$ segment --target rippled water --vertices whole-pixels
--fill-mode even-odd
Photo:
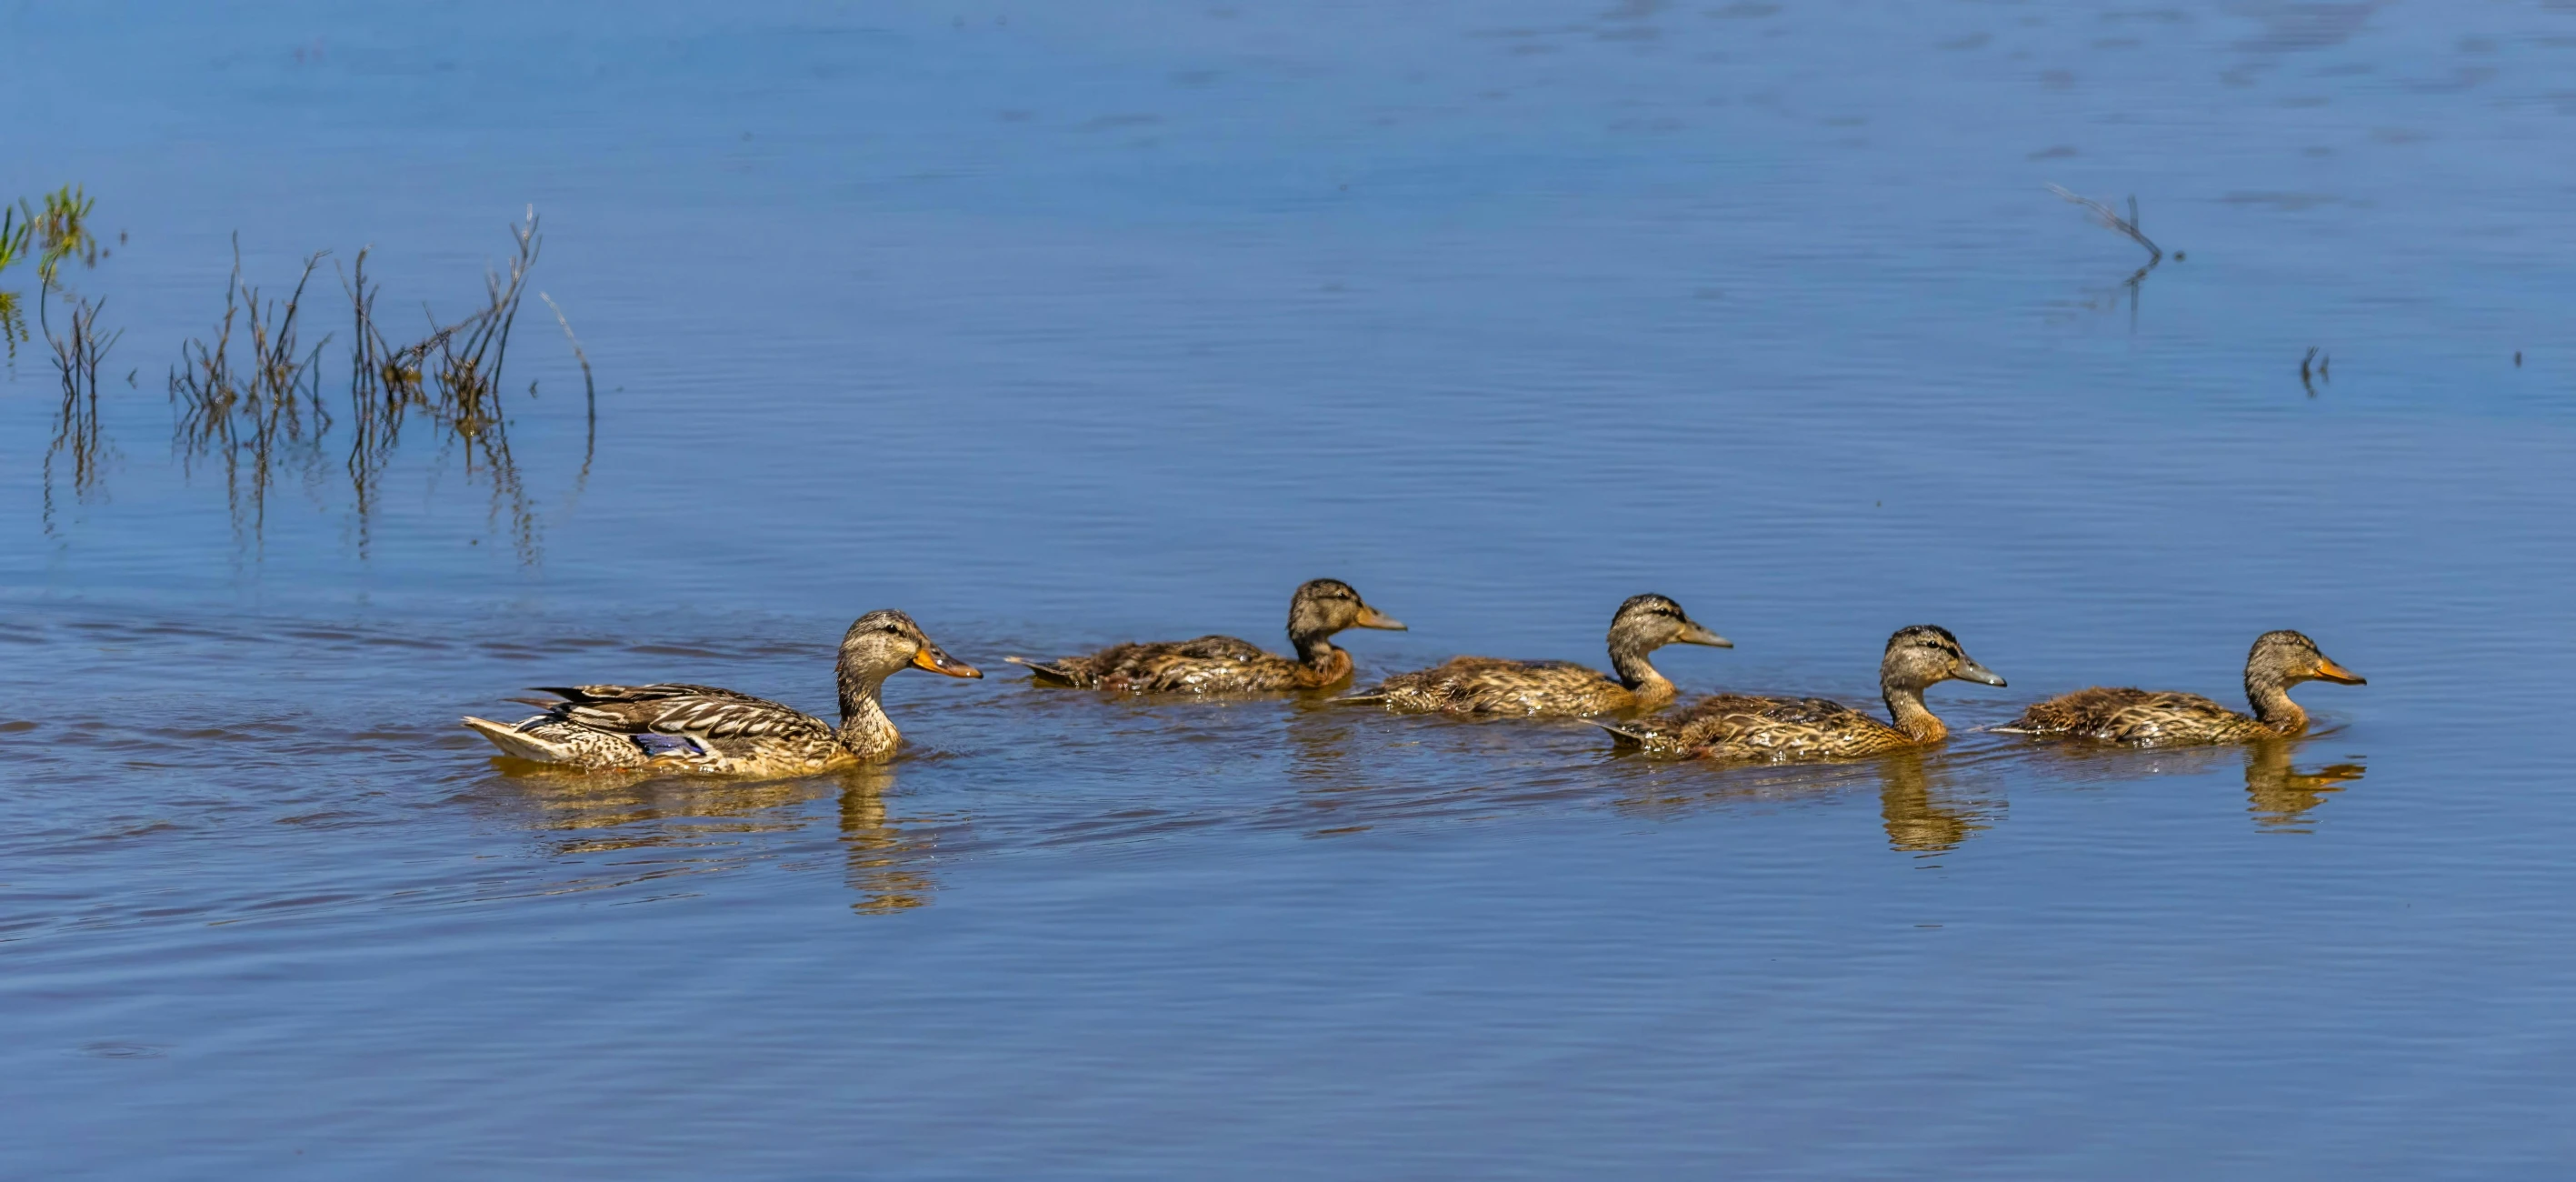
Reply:
[[[112,254],[70,282],[106,303],[99,469],[46,460],[58,397],[42,338],[21,346],[0,394],[0,794],[0,1173],[50,1177],[2551,1176],[2571,1156],[2571,818],[2555,713],[2576,563],[2569,134],[2576,15],[2549,5],[2238,4],[2149,9],[1591,1],[1585,4],[560,7],[455,4],[410,14],[21,3],[0,13],[1,194],[86,185]],[[1940,622],[2012,685],[1934,691],[1959,736],[1939,752],[1829,767],[1728,769],[1617,758],[1589,726],[1404,719],[1306,701],[1146,703],[1032,689],[997,658],[1220,630],[1274,643],[1291,586],[1339,576],[1414,630],[1349,636],[1364,677],[1467,653],[1594,660],[1618,600],[1660,590],[1740,646],[1665,654],[1682,686],[1873,698],[1878,647],[1899,624]],[[561,304],[600,380],[595,436],[552,314],[531,304],[510,350],[513,484],[419,432],[359,514],[341,448],[280,452],[264,502],[172,442],[163,375],[219,315],[236,231],[246,279],[277,293],[306,253],[369,246],[390,307],[460,310],[531,202],[547,235],[534,284]],[[990,680],[894,679],[907,753],[884,767],[792,783],[603,782],[504,775],[454,719],[539,682],[690,679],[827,708],[832,644],[853,615],[897,605]],[[2103,680],[2232,696],[2253,634],[2301,628],[2371,685],[2302,689],[2325,731],[2285,751],[2066,752],[1983,731],[2035,698]],[[2163,262],[2052,197],[2047,184],[2138,209]],[[306,340],[347,327],[328,260]]]

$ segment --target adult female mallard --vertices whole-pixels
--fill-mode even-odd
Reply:
[[[2133,745],[2232,743],[2302,735],[2309,726],[2308,714],[2287,696],[2289,686],[2314,679],[2359,686],[2367,681],[2324,656],[2310,638],[2293,630],[2277,630],[2260,635],[2250,650],[2244,673],[2245,692],[2254,712],[2250,717],[2197,694],[2094,686],[2029,706],[2011,726],[1996,729],[2036,735],[2077,737]]]
[[[1617,609],[1608,632],[1608,651],[1617,681],[1581,664],[1562,661],[1523,661],[1460,655],[1437,667],[1391,676],[1370,690],[1336,700],[1357,703],[1382,703],[1389,711],[1405,713],[1508,714],[1535,716],[1574,716],[1658,708],[1674,700],[1675,688],[1647,659],[1656,648],[1676,643],[1732,648],[1732,643],[1688,618],[1678,603],[1662,595],[1642,594],[1630,598]]]
[[[777,776],[810,774],[893,752],[900,736],[878,700],[883,681],[900,669],[915,667],[959,678],[981,678],[981,672],[943,652],[904,612],[880,609],[858,618],[844,635],[836,658],[841,720],[837,727],[788,706],[729,690],[695,684],[597,685],[538,688],[555,699],[513,699],[542,707],[546,712],[514,725],[468,716],[461,721],[511,756],[536,762],[594,770],[647,769],[710,775]]]
[[[1890,638],[1882,660],[1881,685],[1894,727],[1827,699],[1716,695],[1674,713],[1622,723],[1599,723],[1619,741],[1658,755],[1775,761],[1850,758],[1939,743],[1949,734],[1945,725],[1924,706],[1922,692],[1941,681],[1956,679],[2002,687],[2006,681],[1967,656],[1951,632],[1937,626],[1919,625],[1898,630]]]
[[[1091,654],[1041,662],[1015,656],[1004,659],[1030,668],[1035,682],[1130,692],[1230,693],[1327,688],[1352,676],[1351,655],[1330,643],[1330,636],[1352,627],[1401,631],[1406,626],[1370,608],[1348,584],[1333,579],[1317,579],[1301,585],[1292,596],[1287,629],[1297,659],[1276,656],[1243,639],[1213,634],[1186,641],[1118,644]]]

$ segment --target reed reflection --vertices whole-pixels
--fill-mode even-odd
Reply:
[[[61,399],[52,423],[52,440],[42,463],[42,525],[48,535],[56,533],[56,497],[58,461],[68,460],[71,487],[77,501],[88,503],[100,491],[105,462],[113,454],[103,435],[97,375],[105,355],[122,335],[122,330],[101,335],[95,325],[101,305],[66,292],[66,328],[58,333],[48,312],[50,290],[39,295],[39,316],[61,384]]]
[[[483,301],[457,321],[443,322],[423,308],[424,323],[411,330],[393,329],[375,313],[380,288],[367,275],[368,250],[360,250],[341,282],[353,316],[345,471],[360,556],[367,556],[385,477],[407,424],[422,421],[438,443],[437,465],[460,457],[467,483],[488,486],[491,520],[505,523],[521,562],[539,560],[541,521],[510,440],[502,367],[541,241],[533,208],[511,231],[513,248],[504,268],[486,270]],[[238,241],[221,319],[208,337],[186,341],[167,383],[176,418],[172,443],[187,470],[206,462],[220,467],[237,537],[248,547],[263,537],[268,496],[281,476],[297,476],[311,490],[323,487],[328,449],[339,423],[323,393],[323,351],[330,335],[307,348],[300,342],[304,295],[329,252],[310,254],[282,304],[243,281]],[[596,391],[589,363],[560,308],[540,293],[562,326],[583,373],[585,401],[584,457],[566,501],[579,498],[596,448]]]

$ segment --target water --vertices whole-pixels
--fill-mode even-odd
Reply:
[[[19,3],[0,13],[1,192],[84,184],[113,254],[71,280],[124,335],[102,369],[104,466],[88,486],[44,462],[57,397],[41,339],[21,348],[0,403],[0,739],[14,824],[0,846],[0,1124],[13,1177],[192,1177],[2535,1176],[2568,1159],[2571,819],[2554,712],[2576,556],[2564,140],[2576,17],[2554,7],[2243,4],[2156,9],[1648,2],[1423,7],[756,5],[733,11],[456,4],[412,14]],[[2012,686],[1934,691],[1959,738],[1925,756],[1822,768],[1728,769],[1614,759],[1589,727],[1395,718],[1292,701],[1152,704],[1030,690],[997,658],[1215,630],[1275,642],[1290,587],[1329,574],[1414,628],[1350,637],[1365,677],[1465,653],[1595,660],[1612,606],[1663,591],[1740,647],[1667,654],[1683,686],[1872,697],[1878,646],[1899,624],[1941,622]],[[595,438],[553,316],[531,301],[508,359],[518,502],[430,430],[408,438],[363,517],[334,443],[280,463],[264,507],[228,499],[220,464],[173,454],[163,374],[219,314],[236,231],[246,279],[278,293],[307,252],[372,247],[389,308],[461,312],[527,204],[545,219],[535,286],[561,303],[600,379]],[[830,646],[852,616],[899,605],[990,680],[897,677],[888,698],[911,746],[887,767],[793,784],[599,784],[502,775],[453,720],[533,683],[681,677],[828,707]],[[2301,691],[2327,728],[2286,754],[2055,752],[1979,731],[2037,697],[2104,680],[2231,696],[2251,636],[2288,625],[2372,682]],[[2049,183],[2138,209],[2163,263],[2051,196]],[[327,260],[305,340],[347,327]]]

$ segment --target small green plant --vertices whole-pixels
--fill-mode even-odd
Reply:
[[[88,228],[88,218],[95,205],[78,186],[68,186],[43,196],[41,211],[33,206],[21,205],[40,254],[37,263],[40,280],[46,288],[58,287],[59,265],[67,259],[78,259],[85,268],[94,268],[101,254],[98,242]]]
[[[87,225],[95,202],[78,186],[67,186],[42,196],[40,205],[23,201],[13,208],[0,208],[0,273],[33,251],[42,293],[61,290],[60,267],[67,260],[78,260],[84,268],[95,267],[103,252]],[[29,339],[21,294],[0,288],[0,343],[5,343],[8,358],[14,362],[16,347]]]
[[[32,227],[28,223],[17,221],[15,209],[0,210],[0,274],[4,272],[25,253],[30,243]],[[28,339],[21,302],[16,292],[0,288],[0,341],[5,341],[7,355],[14,362],[16,346]]]

